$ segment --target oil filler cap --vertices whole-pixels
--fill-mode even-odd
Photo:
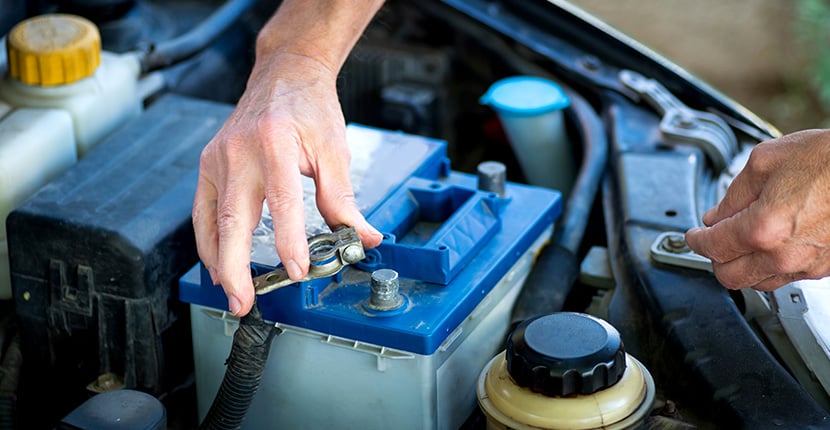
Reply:
[[[101,43],[99,31],[93,23],[82,17],[64,14],[46,14],[27,19],[17,24],[10,32],[7,39],[8,68],[10,76],[28,85],[51,86],[67,84],[92,76],[101,62]]]
[[[591,394],[616,384],[622,377],[626,367],[624,347],[618,331],[608,323],[598,318],[583,313],[561,312],[529,319],[517,326],[508,339],[506,351],[507,369],[516,384],[547,396],[558,397],[580,394]]]

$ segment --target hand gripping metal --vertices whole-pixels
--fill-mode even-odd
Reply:
[[[730,161],[739,150],[737,139],[729,125],[721,118],[714,114],[692,109],[684,104],[656,80],[647,78],[635,72],[628,70],[624,70],[619,73],[619,78],[623,85],[640,95],[663,116],[660,125],[661,132],[667,144],[687,144],[699,147],[710,160],[716,173],[720,173],[728,166]]]
[[[660,234],[650,247],[650,252],[653,259],[658,262],[669,265],[706,271],[711,272],[713,271],[711,260],[692,251],[685,242],[685,235],[681,232],[665,232]]]
[[[365,252],[359,237],[353,227],[339,226],[331,233],[324,233],[308,238],[310,259],[310,264],[308,273],[305,277],[298,281],[291,280],[285,268],[281,266],[272,271],[254,278],[253,282],[256,294],[261,295],[292,284],[331,276],[337,273],[346,266],[360,261],[365,258]]]

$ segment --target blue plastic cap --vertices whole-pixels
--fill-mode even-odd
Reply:
[[[546,79],[530,76],[515,76],[500,80],[491,85],[489,89],[479,100],[481,104],[490,106],[502,113],[521,116],[530,116],[548,113],[552,111],[564,109],[570,105],[570,100],[558,84]]]

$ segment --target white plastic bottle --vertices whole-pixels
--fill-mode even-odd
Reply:
[[[481,103],[492,107],[497,113],[526,179],[529,184],[551,188],[562,192],[567,197],[573,184],[576,169],[571,147],[566,135],[563,114],[563,110],[570,105],[570,100],[558,84],[543,78],[532,76],[513,76],[494,82],[480,100]]]
[[[99,31],[94,24],[81,17],[61,14],[49,14],[28,19],[16,25],[7,36],[7,72],[0,63],[0,189],[0,299],[10,299],[11,291],[5,221],[8,214],[41,187],[70,167],[105,137],[128,120],[140,114],[143,105],[136,88],[141,67],[137,57],[131,54],[120,55],[101,51]]]

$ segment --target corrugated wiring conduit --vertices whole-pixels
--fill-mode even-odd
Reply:
[[[255,303],[250,313],[240,319],[239,327],[234,334],[232,347],[229,357],[226,362],[226,372],[216,396],[204,420],[200,425],[200,429],[211,430],[240,429],[244,419],[261,382],[273,340],[278,335],[282,333],[281,329],[264,321],[259,306]]]

